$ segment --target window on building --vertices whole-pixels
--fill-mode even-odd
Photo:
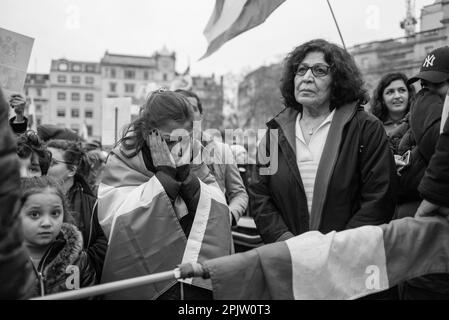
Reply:
[[[89,64],[87,65],[86,66],[86,72],[91,72],[89,73],[95,72],[95,65]]]
[[[168,78],[166,73],[164,73],[163,76],[163,81],[167,81],[167,77]]]
[[[93,110],[85,110],[85,118],[93,118]]]
[[[41,111],[42,113],[42,106],[40,104],[36,104],[35,107],[35,111],[40,113]]]
[[[42,89],[41,88],[37,88],[36,90],[37,96],[40,96],[38,97],[42,96]]]
[[[66,83],[67,79],[65,75],[58,75],[57,80],[57,82],[62,83]]]
[[[93,128],[92,125],[86,125],[87,131],[88,136],[92,136],[93,132]]]
[[[94,77],[88,76],[85,78],[85,83],[88,85],[94,84]]]
[[[125,84],[125,92],[128,93],[132,93],[134,92],[134,88],[135,88],[134,84]]]
[[[110,71],[110,76],[111,78],[115,78],[116,76],[116,70],[113,68],[111,68]]]
[[[71,95],[71,100],[74,101],[79,101],[80,99],[80,94],[76,92],[73,92]]]
[[[73,84],[79,84],[80,82],[80,76],[72,76],[71,79]]]
[[[149,75],[148,72],[149,71],[144,71],[143,75],[144,79],[144,80],[148,80]]]
[[[72,71],[78,72],[81,71],[81,65],[79,64],[73,64],[72,67]]]
[[[91,93],[86,93],[85,96],[85,101],[91,102],[94,101],[94,95]]]
[[[71,110],[71,114],[72,118],[79,118],[79,109],[77,108],[72,108]]]
[[[110,85],[110,91],[112,92],[116,92],[116,88],[117,84],[112,82],[108,85]]]
[[[125,70],[125,73],[124,74],[126,79],[134,79],[135,77],[135,71],[133,70]]]
[[[63,109],[57,109],[57,117],[65,117],[66,113],[65,115],[65,110]]]
[[[57,95],[57,99],[60,100],[66,100],[66,93],[64,92],[58,92]]]
[[[38,126],[42,124],[42,118],[40,117],[36,117],[36,125]]]

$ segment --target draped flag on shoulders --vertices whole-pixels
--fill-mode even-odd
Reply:
[[[288,300],[295,299],[354,299],[385,290],[403,281],[427,274],[442,273],[449,273],[449,221],[440,217],[408,218],[394,221],[383,226],[366,226],[340,232],[332,232],[325,235],[315,231],[309,232],[285,241],[264,246],[247,252],[208,261],[204,264],[211,277],[215,299],[261,300],[272,299]]]
[[[204,164],[197,166],[191,166],[191,171],[200,182],[199,199],[189,236],[185,234],[179,221],[180,217],[188,214],[186,204],[179,195],[173,205],[162,184],[155,174],[147,170],[141,152],[131,158],[124,157],[117,146],[109,157],[98,193],[98,214],[99,220],[109,240],[102,276],[102,283],[111,282],[141,276],[173,269],[179,264],[204,261],[230,254],[232,241],[230,227],[230,213],[224,196]],[[106,299],[155,299],[176,283],[175,279],[107,294]],[[211,289],[210,280],[195,278],[182,281],[195,286]]]
[[[206,58],[220,48],[226,42],[242,33],[263,23],[272,12],[282,4],[286,0],[216,0],[215,6],[214,10],[204,31],[204,34],[208,42],[208,48],[206,53],[202,56],[200,60]]]

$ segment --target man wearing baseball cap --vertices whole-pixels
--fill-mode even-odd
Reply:
[[[405,171],[401,171],[399,194],[405,199],[399,199],[398,216],[401,217],[414,215],[422,199],[418,190],[418,186],[433,155],[440,133],[441,116],[445,99],[449,88],[449,47],[445,46],[431,51],[423,60],[419,74],[409,79],[408,84],[414,83],[420,79],[422,88],[418,93],[411,108],[409,121],[410,125],[410,132],[412,142],[409,147],[410,153],[410,165]],[[411,279],[400,285],[400,297],[407,300],[416,299],[422,300],[431,299],[449,299],[449,274],[439,274]]]
[[[413,77],[408,80],[408,84],[411,84],[419,80],[421,80],[422,87],[427,87],[431,91],[443,97],[443,100],[449,86],[448,82],[449,78],[449,46],[445,46],[434,50],[428,54],[424,60],[419,73]]]

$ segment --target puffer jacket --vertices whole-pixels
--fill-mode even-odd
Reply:
[[[96,277],[95,270],[90,264],[86,253],[83,249],[83,240],[80,232],[74,225],[63,223],[60,234],[44,254],[38,266],[33,268],[37,277],[35,282],[34,295],[41,296],[77,289],[94,285]]]
[[[28,258],[28,253],[26,248],[23,243],[23,237],[21,231],[21,223],[19,217],[20,207],[19,203],[20,193],[19,161],[16,152],[16,144],[15,137],[8,123],[8,113],[9,107],[3,96],[0,88],[0,169],[0,215],[0,300],[7,299],[24,299],[29,297],[35,277],[32,269],[32,265]]]

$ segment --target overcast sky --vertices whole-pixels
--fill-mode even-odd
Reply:
[[[74,60],[99,61],[106,50],[113,53],[144,55],[150,55],[165,45],[177,54],[177,70],[181,72],[185,69],[190,58],[192,73],[205,75],[227,73],[253,69],[261,65],[277,61],[295,46],[305,41],[320,37],[340,43],[339,37],[327,5],[326,0],[287,0],[269,17],[265,23],[241,35],[227,43],[218,51],[204,60],[198,61],[199,57],[206,51],[207,45],[203,32],[215,4],[215,0],[0,0],[0,27],[24,34],[35,39],[28,72],[49,73],[50,60],[63,57]],[[404,31],[399,28],[399,22],[405,15],[405,0],[331,0],[332,4],[346,44],[350,46],[358,43],[402,36]],[[435,0],[416,0],[416,11],[418,18],[421,6],[433,3]]]

